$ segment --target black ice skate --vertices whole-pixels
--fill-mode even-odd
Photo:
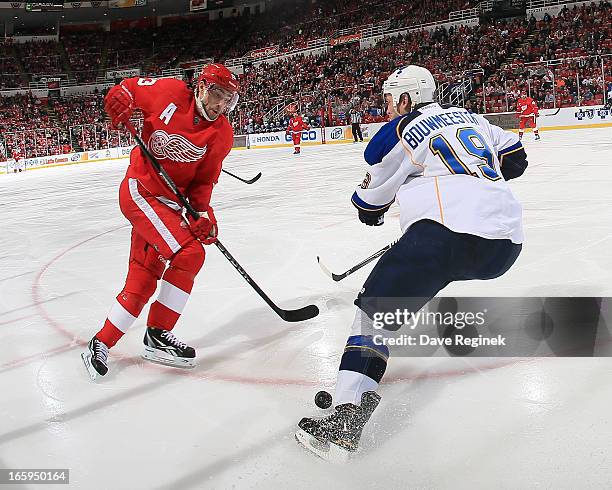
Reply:
[[[357,450],[363,428],[378,405],[381,397],[374,391],[362,393],[361,406],[349,403],[336,406],[334,413],[326,417],[317,419],[309,418],[303,418],[298,425],[298,430],[295,435],[297,441],[309,450],[320,457],[331,462],[339,463],[346,462]]]
[[[145,333],[144,340],[145,349],[142,357],[148,360],[177,367],[195,367],[195,349],[177,339],[171,331],[148,327]]]
[[[535,141],[536,141],[540,140],[540,136],[541,135],[537,134],[535,136]]]
[[[95,337],[93,337],[88,344],[88,351],[82,353],[81,356],[87,370],[92,380],[95,381],[98,376],[104,376],[108,371],[108,354],[109,350],[106,345]]]

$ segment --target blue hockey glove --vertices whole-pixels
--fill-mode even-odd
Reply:
[[[380,226],[384,224],[384,214],[388,208],[374,211],[368,211],[358,208],[359,220],[363,223],[369,226]]]

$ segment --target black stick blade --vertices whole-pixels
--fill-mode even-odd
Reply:
[[[331,272],[320,259],[319,255],[318,257],[317,255],[317,261],[323,273],[337,282],[345,278],[349,274],[343,274],[339,275]]]
[[[299,322],[303,321],[308,320],[315,317],[319,314],[319,308],[315,305],[309,305],[302,308],[295,310],[285,310],[281,309],[275,310],[280,317],[284,320],[288,322]]]
[[[256,176],[249,180],[244,181],[248,184],[252,184],[254,183],[262,177],[262,173],[260,171]]]
[[[247,184],[251,184],[255,183],[260,177],[261,179],[262,173],[260,172],[254,177],[250,179],[245,179],[224,169],[222,169],[222,173],[223,172],[238,180]]]

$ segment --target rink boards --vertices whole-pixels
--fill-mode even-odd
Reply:
[[[604,127],[612,127],[612,110],[608,109],[603,106],[591,106],[556,109],[541,109],[537,123],[541,131],[582,129]],[[24,159],[26,170],[92,162],[100,162],[128,157],[132,147],[120,147],[108,149]],[[322,128],[315,128],[302,132],[302,146],[309,146],[327,144],[345,144],[354,142],[351,126],[342,126]],[[284,132],[276,132],[234,136],[234,150],[292,147],[291,137]],[[492,123],[513,131],[518,130],[518,119],[513,111],[505,113],[484,114]],[[363,136],[366,141],[373,137],[385,123],[361,124]],[[11,173],[15,166],[14,160],[9,160],[0,166],[0,174]]]
[[[73,153],[32,158],[27,158],[19,161],[19,165],[22,169],[24,164],[27,170],[77,164],[91,162],[101,162],[128,157],[133,147],[119,147],[115,148]],[[0,173],[11,173],[16,166],[15,160],[11,159],[2,163]]]
[[[537,121],[539,128],[544,131],[553,130],[563,130],[612,126],[612,111],[602,106],[591,106],[556,109],[544,109],[540,111],[540,116]],[[324,144],[345,144],[354,142],[351,125],[311,129],[302,133],[302,146],[308,146]],[[289,147],[293,146],[291,138],[283,132],[272,132],[270,133],[251,134],[239,141],[235,139],[234,149],[253,149],[283,147]],[[484,114],[492,123],[509,130],[518,130],[518,119],[515,112],[506,112],[507,113]],[[361,124],[362,132],[365,140],[369,140],[385,123]]]

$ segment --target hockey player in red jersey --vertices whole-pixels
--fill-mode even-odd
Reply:
[[[526,124],[533,128],[536,141],[540,139],[539,132],[535,118],[539,117],[539,110],[535,101],[524,92],[522,92],[520,97],[517,102],[517,107],[516,111],[519,118],[519,139],[523,139],[522,138]]]
[[[146,325],[144,358],[177,366],[193,366],[195,349],[178,340],[172,332],[189,298],[195,279],[205,260],[204,244],[215,243],[218,231],[217,224],[210,200],[224,160],[233,145],[233,130],[225,115],[234,108],[238,100],[238,82],[227,68],[219,64],[212,64],[202,68],[195,90],[190,90],[186,83],[173,78],[129,78],[109,90],[105,100],[105,108],[115,128],[127,124],[134,109],[140,109],[144,116],[142,139],[180,190],[200,214],[199,220],[186,222],[182,215],[182,208],[176,197],[160,178],[138,146],[131,151],[129,168],[119,190],[119,204],[122,212],[132,225],[131,244],[127,277],[124,287],[117,297],[102,328],[92,339],[82,357],[93,380],[108,371],[108,352],[133,324],[161,281],[160,292],[150,308]]]
[[[18,148],[13,150],[12,151],[11,155],[14,162],[14,173],[21,172],[25,169],[25,165],[21,165],[20,162],[22,158],[22,154]]]
[[[294,150],[294,155],[300,154],[301,135],[302,131],[310,129],[310,126],[303,121],[302,116],[301,117],[297,111],[293,113],[293,116],[290,120],[285,134],[291,134],[293,142]]]

